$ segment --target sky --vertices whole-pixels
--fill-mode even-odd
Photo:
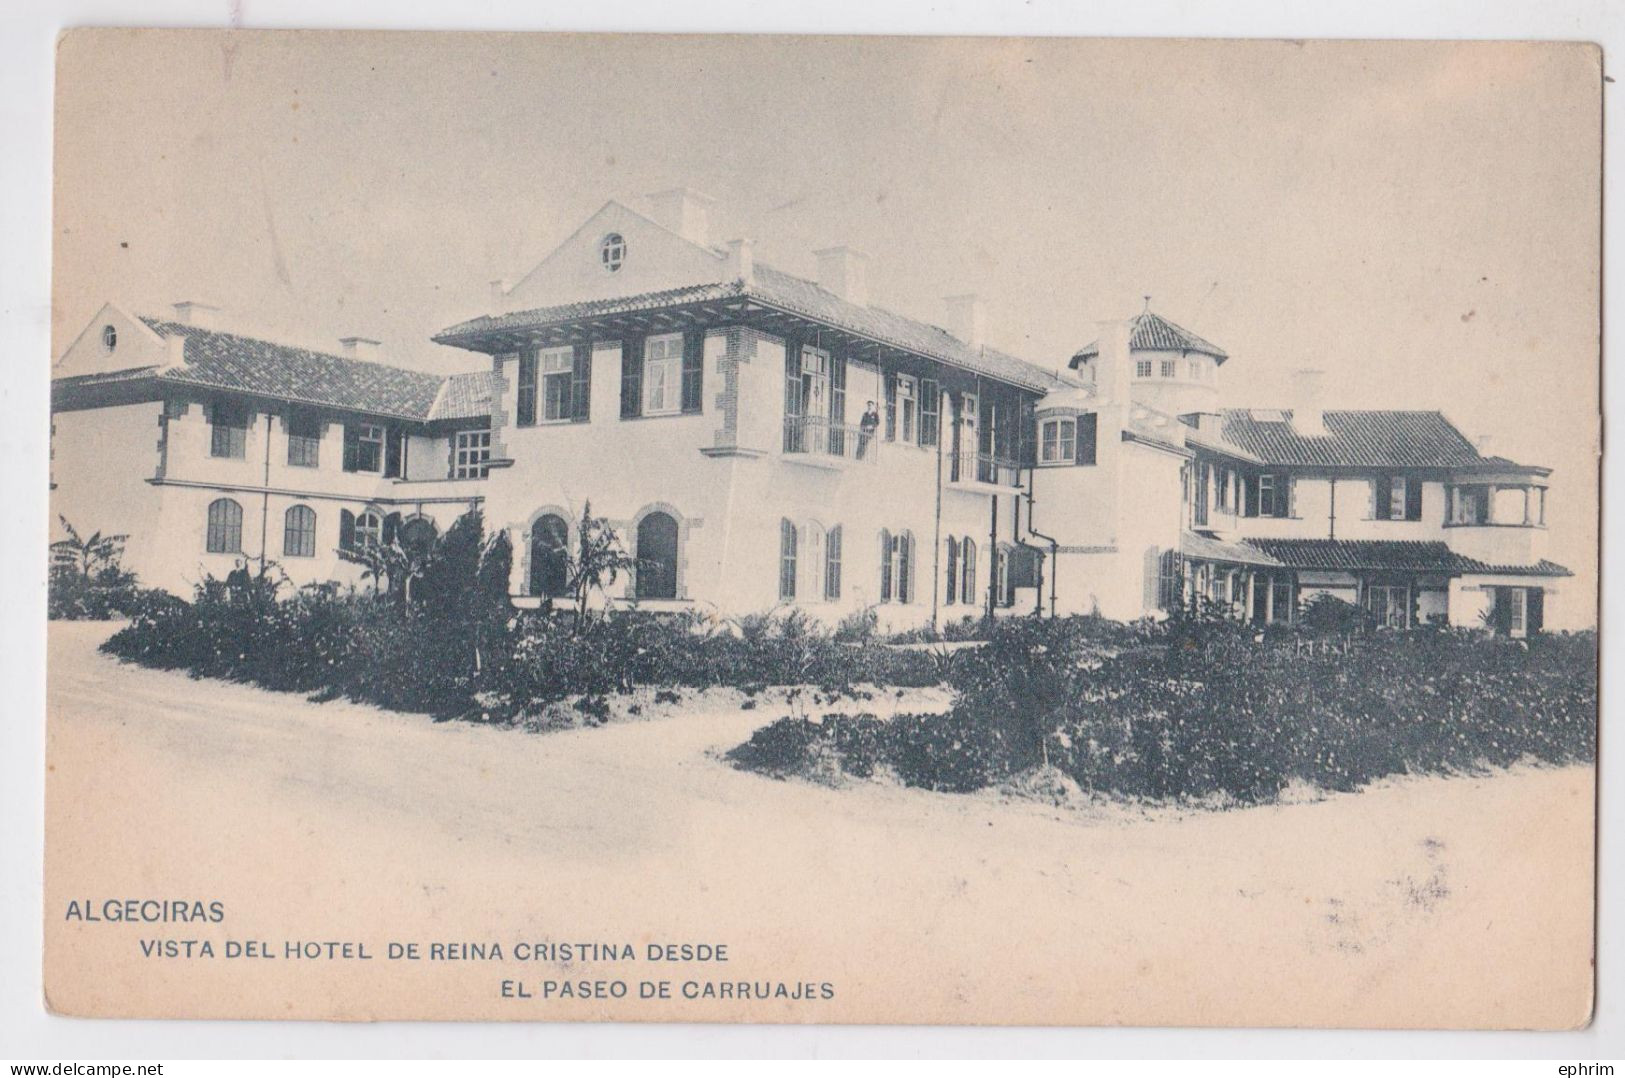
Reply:
[[[1589,605],[1596,559],[1599,339],[1601,55],[1584,45],[438,34],[71,32],[59,46],[54,352],[59,353],[105,301],[160,315],[182,298],[219,305],[224,327],[330,351],[345,334],[379,337],[390,361],[439,372],[477,368],[480,358],[432,344],[433,332],[485,311],[492,278],[518,279],[611,197],[643,209],[642,195],[685,183],[714,197],[713,238],[752,237],[760,260],[813,277],[813,250],[844,243],[869,254],[870,302],[940,324],[943,296],[975,291],[989,303],[988,341],[1038,363],[1060,365],[1106,321],[1153,309],[1227,349],[1222,405],[1288,407],[1293,369],[1325,369],[1331,407],[1438,408],[1492,452],[1552,467],[1550,556],[1582,573],[1572,592]]]

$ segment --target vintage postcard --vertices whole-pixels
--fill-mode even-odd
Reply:
[[[45,988],[53,1012],[103,1017],[1575,1029],[1592,1015],[1596,764],[1602,52],[1590,44],[581,35],[75,29],[58,42],[51,381]]]

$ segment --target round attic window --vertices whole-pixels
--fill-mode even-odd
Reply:
[[[116,328],[109,324],[104,326],[101,332],[101,342],[103,347],[106,352],[111,353],[115,350],[117,343],[117,333]]]
[[[600,243],[599,250],[600,261],[605,271],[611,273],[618,272],[624,263],[626,255],[626,242],[620,233],[610,233],[603,237]]]

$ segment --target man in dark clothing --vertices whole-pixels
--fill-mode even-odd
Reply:
[[[238,558],[234,567],[227,576],[225,582],[229,600],[240,602],[247,598],[252,582],[245,558]]]
[[[875,401],[871,400],[866,403],[866,409],[860,421],[859,435],[856,450],[856,459],[863,459],[870,443],[874,437],[880,422],[880,418]]]

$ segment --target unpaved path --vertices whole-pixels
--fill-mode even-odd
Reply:
[[[1592,771],[1526,768],[1489,777],[1411,780],[1319,802],[1218,813],[1105,811],[1090,815],[870,784],[837,791],[738,772],[714,758],[776,716],[771,710],[701,714],[542,735],[424,719],[126,666],[95,652],[105,626],[51,626],[46,981],[54,1006],[73,1013],[380,1017],[625,1018],[1086,1023],[1570,1026],[1589,1012]],[[566,977],[638,980],[832,982],[835,999],[806,1002],[502,1000],[500,983]],[[368,961],[143,959],[139,938],[211,939],[364,941],[377,956]],[[69,901],[148,896],[223,900],[228,916],[220,926],[90,925],[62,920]],[[560,966],[510,960],[515,941],[629,941],[639,961]],[[509,961],[386,962],[381,955],[389,941],[497,941]],[[717,966],[649,964],[641,954],[648,941],[723,941],[731,961]]]

